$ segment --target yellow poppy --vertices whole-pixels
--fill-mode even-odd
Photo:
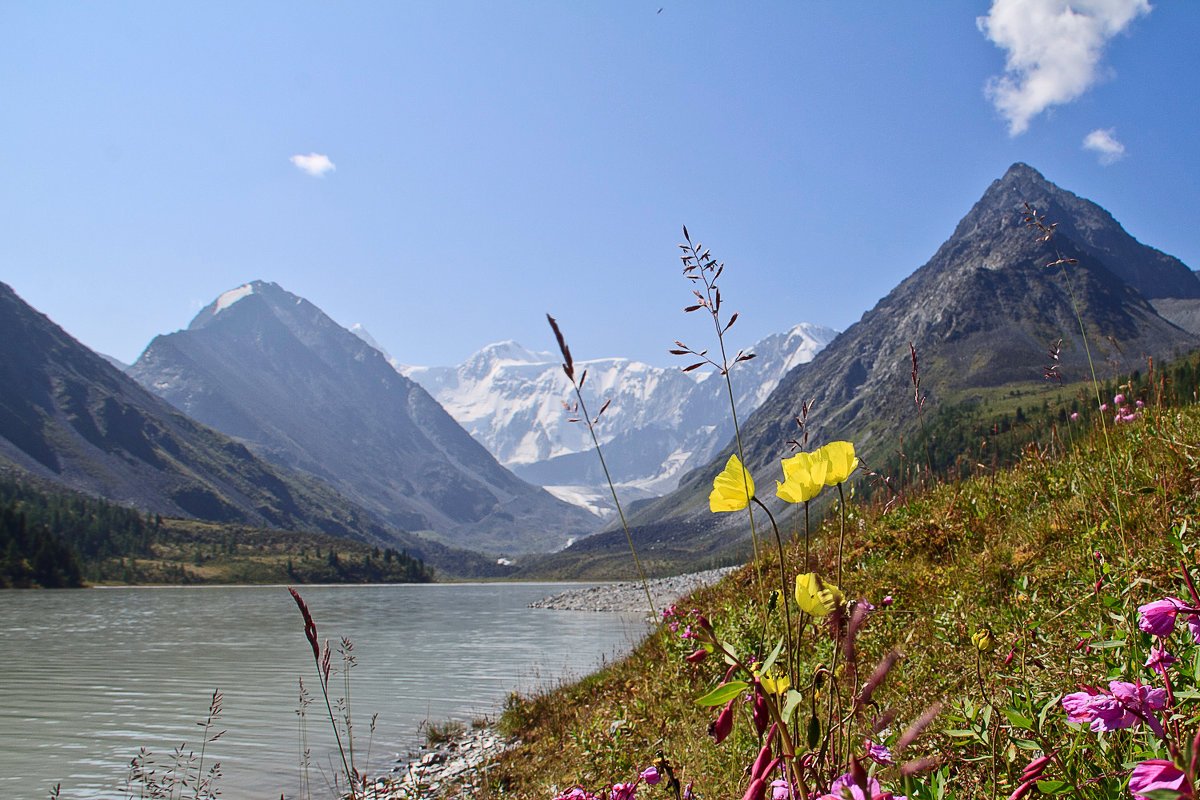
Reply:
[[[842,605],[845,601],[844,595],[836,585],[826,582],[814,573],[805,573],[796,576],[795,593],[796,601],[803,611],[815,617],[822,617],[828,615],[836,607]]]
[[[710,508],[712,512],[735,511],[745,508],[754,496],[754,481],[742,465],[736,455],[731,455],[723,471],[715,477],[710,498]]]
[[[823,488],[828,470],[828,462],[817,453],[801,452],[789,458],[781,460],[786,481],[782,483],[777,482],[777,496],[789,503],[807,502],[816,496]]]
[[[853,444],[844,440],[830,443],[816,451],[828,465],[824,481],[825,485],[836,486],[849,478],[858,465],[858,459],[856,458]]]

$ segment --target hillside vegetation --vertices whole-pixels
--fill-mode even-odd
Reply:
[[[511,697],[502,724],[523,741],[491,775],[496,793],[553,799],[576,785],[601,797],[657,762],[660,784],[640,787],[650,797],[672,797],[671,774],[700,798],[754,796],[763,761],[752,767],[764,739],[752,723],[753,707],[739,696],[761,696],[763,682],[729,669],[718,652],[695,664],[684,658],[715,638],[748,663],[768,659],[791,619],[797,653],[777,656],[800,699],[782,714],[812,791],[823,790],[857,758],[865,775],[908,797],[989,797],[1028,796],[1127,797],[1131,770],[1144,761],[1172,778],[1194,769],[1190,746],[1200,716],[1196,643],[1185,632],[1172,639],[1139,630],[1139,606],[1167,597],[1180,598],[1179,620],[1194,603],[1181,570],[1198,568],[1200,509],[1200,409],[1188,404],[1196,391],[1194,358],[1116,387],[1134,419],[1100,429],[1098,415],[1043,428],[1041,438],[1024,443],[1018,463],[1009,468],[946,460],[966,476],[847,504],[841,589],[848,604],[823,617],[805,615],[792,597],[792,576],[813,572],[834,582],[841,530],[836,508],[815,531],[809,548],[789,531],[782,573],[769,526],[756,510],[762,558],[668,612],[663,625],[627,658],[574,685],[530,697]],[[1062,697],[1077,690],[1111,701],[1106,686],[1116,680],[1137,682],[1147,692],[1168,688],[1170,703],[1162,713],[1146,712],[1108,728],[1069,721]],[[750,685],[730,701],[731,717],[695,700],[735,677]],[[869,701],[854,708],[877,665],[893,649],[899,654]],[[768,475],[755,475],[763,501],[777,507]],[[896,766],[871,760],[868,745],[887,746]],[[707,639],[693,609],[710,621],[715,636]],[[732,718],[728,739],[715,745],[709,730],[718,735]],[[783,581],[787,606],[769,596]],[[777,735],[770,756],[784,749]],[[1160,658],[1168,647],[1180,661]]]
[[[403,550],[383,549],[356,541],[317,533],[272,530],[163,517],[72,492],[43,490],[7,477],[0,480],[0,587],[77,587],[89,583],[168,584],[235,583],[353,583],[424,582],[433,580],[433,569]]]

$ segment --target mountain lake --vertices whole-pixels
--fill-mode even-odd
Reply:
[[[0,591],[0,649],[7,663],[0,677],[0,798],[47,798],[57,783],[65,800],[125,798],[124,782],[131,760],[145,747],[161,773],[177,746],[198,754],[214,689],[223,695],[223,710],[214,730],[228,731],[206,748],[205,763],[220,762],[222,796],[258,800],[296,797],[300,784],[300,678],[312,698],[305,715],[313,797],[334,797],[326,778],[336,772],[337,753],[300,614],[286,587],[159,587]],[[555,583],[477,583],[368,586],[305,586],[298,589],[312,612],[320,641],[350,639],[354,659],[348,692],[341,673],[331,677],[331,699],[349,696],[357,764],[373,775],[384,774],[422,738],[421,723],[496,717],[508,692],[526,692],[583,675],[628,652],[649,629],[640,615],[533,609],[528,604],[565,588]],[[335,649],[332,666],[340,673],[342,661]]]

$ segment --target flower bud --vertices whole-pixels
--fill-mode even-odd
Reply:
[[[734,718],[733,706],[737,698],[731,699],[718,716],[716,720],[709,725],[708,732],[716,744],[722,743],[732,730]]]
[[[987,654],[993,652],[996,647],[996,640],[990,628],[984,627],[977,630],[971,637],[972,645],[981,653]]]
[[[705,660],[709,654],[708,650],[704,648],[700,648],[684,658],[690,663],[699,663]]]

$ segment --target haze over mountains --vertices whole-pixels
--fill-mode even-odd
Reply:
[[[189,415],[240,440],[264,458],[327,483],[364,508],[382,524],[426,535],[459,546],[508,555],[557,549],[594,528],[595,516],[513,476],[470,436],[419,386],[395,371],[381,353],[337,324],[312,304],[272,283],[257,281],[224,293],[195,317],[187,329],[155,338],[129,371],[133,377]]]
[[[586,426],[569,420],[579,415],[566,412],[563,403],[574,404],[575,397],[557,354],[530,351],[511,341],[486,346],[457,367],[413,367],[391,360],[398,370],[424,386],[460,424],[519,476],[549,488],[552,492],[599,509],[611,509],[611,496]],[[583,396],[594,415],[605,402],[611,401],[597,429],[608,466],[625,502],[666,493],[675,487],[681,474],[708,461],[733,433],[725,384],[710,371],[682,372],[681,367],[657,367],[621,358],[577,361],[579,371],[587,370]],[[734,382],[739,408],[755,409],[792,367],[809,360],[837,334],[832,329],[803,322],[787,332],[769,336],[746,350],[757,357],[744,363]]]
[[[458,550],[380,525],[359,507],[323,483],[260,459],[242,444],[191,419],[77,341],[22,300],[11,288],[0,282],[0,472],[23,477],[45,487],[61,486],[161,514],[272,528],[315,531],[403,549],[450,574],[485,575],[501,573],[494,561],[475,553]]]
[[[391,358],[360,329],[355,336],[308,302],[272,283],[257,281],[226,292],[198,314],[187,329],[155,338],[127,375],[81,345],[0,283],[0,467],[160,513],[273,527],[316,530],[406,548],[447,572],[495,575],[497,556],[557,552],[525,563],[561,576],[628,560],[624,535],[608,531],[588,536],[601,522],[595,514],[557,498],[534,483],[603,512],[601,476],[585,426],[569,422],[562,403],[574,399],[557,357],[508,342],[487,346],[458,367],[411,367]],[[766,492],[796,434],[801,401],[811,401],[809,447],[837,439],[853,440],[865,462],[876,468],[917,432],[909,344],[917,349],[927,416],[1001,387],[1041,385],[1048,348],[1061,340],[1058,368],[1067,382],[1089,374],[1071,295],[1077,298],[1095,359],[1114,375],[1200,347],[1200,279],[1180,261],[1136,241],[1102,208],[1052,184],[1028,165],[1015,164],[988,189],[932,257],[843,333],[803,324],[746,348],[759,356],[733,370],[748,466]],[[625,503],[679,487],[631,510],[640,554],[663,571],[731,557],[739,546],[735,515],[713,516],[705,501],[714,475],[732,450],[724,383],[717,374],[695,375],[612,357],[576,363],[589,371],[584,390],[593,413],[612,399],[599,431]],[[1023,222],[1026,202],[1058,227],[1048,244]],[[1062,257],[1067,269],[1047,266]]]

